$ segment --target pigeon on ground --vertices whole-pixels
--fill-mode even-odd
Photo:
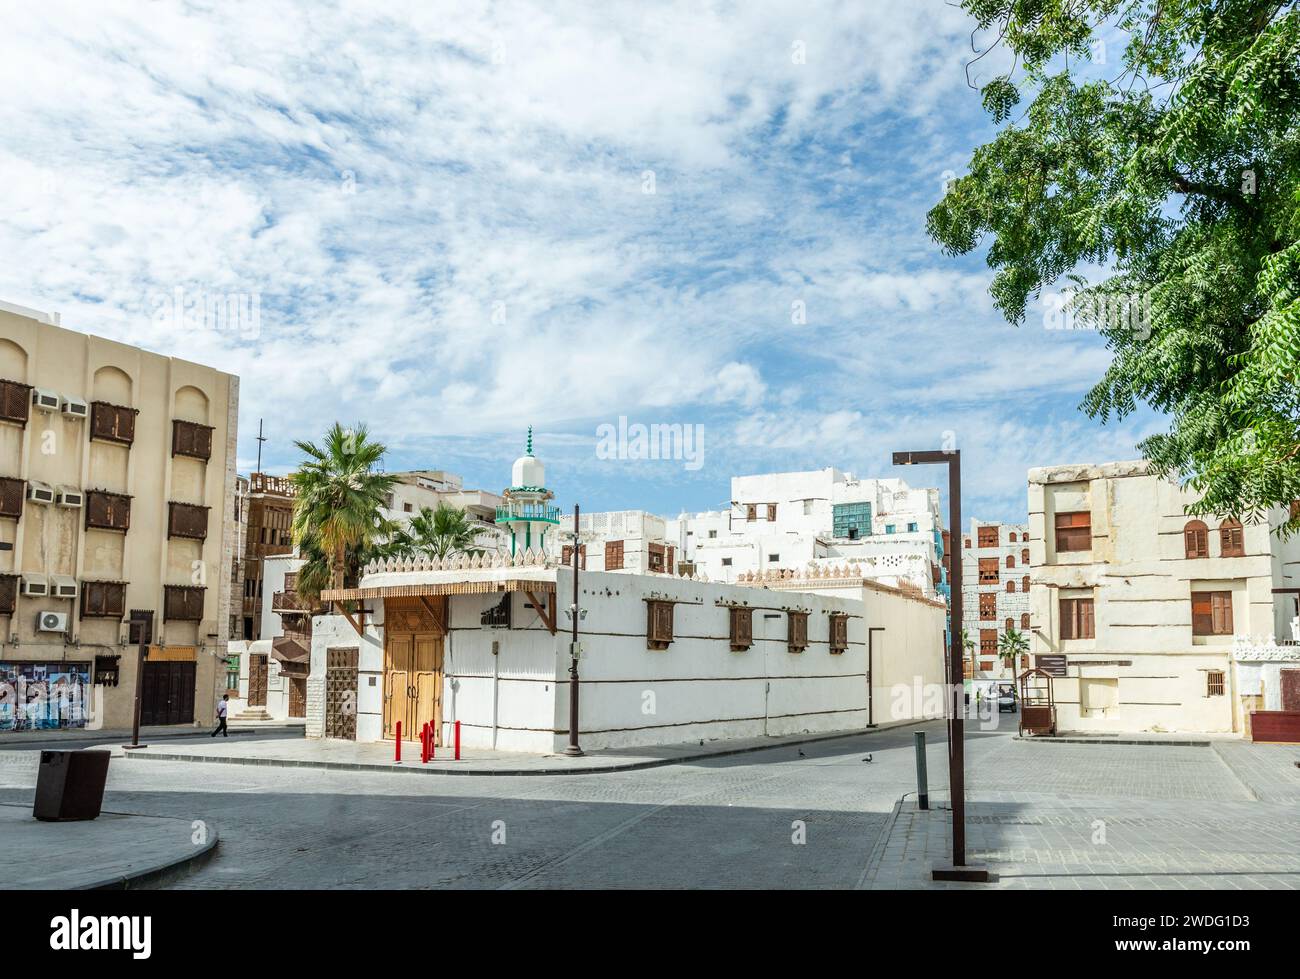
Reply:
[[[801,757],[806,757],[805,753],[801,749],[797,749],[798,751],[798,756]]]
[[[869,755],[862,759],[862,762],[867,763],[872,763],[872,754],[867,754]]]

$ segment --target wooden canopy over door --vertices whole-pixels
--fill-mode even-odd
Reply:
[[[385,636],[383,724],[384,739],[395,738],[397,722],[401,723],[403,740],[418,740],[423,723],[434,722],[435,732],[440,732],[442,717],[441,695],[443,675],[443,659],[448,601],[446,597],[405,597],[384,599],[384,632]]]

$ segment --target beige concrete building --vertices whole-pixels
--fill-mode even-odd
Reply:
[[[1284,686],[1299,688],[1286,666],[1300,667],[1292,624],[1300,589],[1300,540],[1282,541],[1272,532],[1286,516],[1280,509],[1258,524],[1188,516],[1185,510],[1197,497],[1150,473],[1146,462],[1121,462],[1102,465],[1085,464],[1032,469],[1028,473],[1029,493],[1032,652],[1037,666],[1053,671],[1058,731],[1249,732],[1255,712],[1268,708],[1300,710],[1300,704],[1283,703]]]
[[[226,680],[224,660],[231,613],[231,567],[237,536],[234,506],[238,379],[227,373],[59,327],[55,316],[0,303],[0,662],[0,731],[81,726],[125,728],[132,722],[138,641],[147,622],[150,650],[143,677],[143,724],[209,723]]]

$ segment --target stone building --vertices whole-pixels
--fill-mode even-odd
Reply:
[[[238,378],[217,370],[60,327],[55,316],[0,303],[0,641],[0,730],[82,726],[131,727],[140,641],[149,645],[141,679],[143,724],[209,723],[227,681],[225,656],[231,615],[231,581],[237,529],[234,513]]]
[[[966,677],[982,679],[1010,679],[1029,664],[1028,655],[1016,663],[1006,664],[999,654],[1001,637],[1013,629],[1029,639],[1031,628],[1030,588],[1031,584],[1029,533],[1027,524],[1007,524],[971,519],[969,531],[961,537],[963,597],[963,626],[975,647],[966,664]]]

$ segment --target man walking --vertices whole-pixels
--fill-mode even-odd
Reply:
[[[218,727],[212,732],[211,736],[215,737],[217,733],[221,733],[223,737],[228,737],[227,726],[227,717],[229,694],[223,694],[221,701],[218,702],[217,709]]]

